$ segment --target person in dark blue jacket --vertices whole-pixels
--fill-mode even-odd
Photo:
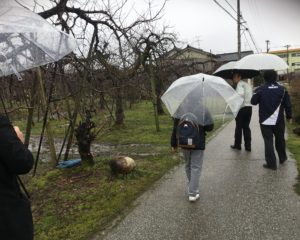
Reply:
[[[284,136],[285,128],[285,121],[284,116],[290,122],[292,118],[292,110],[291,106],[290,97],[287,91],[284,87],[277,83],[277,72],[273,70],[268,70],[264,72],[265,84],[259,87],[255,92],[251,99],[251,104],[255,105],[259,104],[259,121],[262,135],[264,140],[265,150],[265,158],[266,162],[263,166],[268,169],[277,170],[277,164],[274,149],[273,136],[275,136],[275,147],[278,154],[279,159],[279,163],[282,164],[287,160],[287,156],[285,146],[285,140]]]
[[[33,165],[33,157],[30,151],[23,145],[24,139],[22,132],[21,132],[18,127],[13,127],[7,118],[0,115],[0,240],[33,240],[33,228],[32,215],[29,201],[20,189],[18,181],[18,175],[28,173],[31,169]]]

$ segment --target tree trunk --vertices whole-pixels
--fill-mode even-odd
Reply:
[[[155,80],[153,71],[152,60],[150,55],[149,67],[150,73],[151,90],[152,100],[154,110],[154,114],[156,129],[157,132],[161,131],[160,130],[158,117],[157,104],[157,99],[155,85]]]
[[[37,90],[36,92],[37,86],[37,79],[38,78],[34,77],[31,92],[30,107],[29,105],[28,113],[26,129],[24,143],[25,146],[28,147],[30,140],[32,125],[33,121],[34,107],[36,100],[36,96]]]
[[[163,85],[161,76],[157,76],[159,77],[155,79],[157,80],[156,82],[155,89],[156,93],[156,97],[157,109],[158,115],[162,115],[165,114],[160,96],[162,95],[162,85]]]
[[[121,88],[117,88],[116,91],[116,107],[115,114],[116,118],[115,123],[116,125],[120,125],[119,126],[124,124],[124,119],[125,115],[124,117],[123,101]]]

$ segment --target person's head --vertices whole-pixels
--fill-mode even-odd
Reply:
[[[277,76],[278,78],[277,72],[273,70],[266,70],[263,75],[265,82],[271,83],[274,82],[278,81],[277,80]]]
[[[241,74],[239,72],[235,71],[234,73],[233,71],[233,79],[232,79],[234,84],[236,85],[241,79]]]

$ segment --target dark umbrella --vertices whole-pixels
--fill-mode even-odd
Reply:
[[[251,69],[242,69],[238,68],[238,62],[234,61],[231,61],[219,67],[213,74],[213,75],[221,77],[225,79],[232,79],[234,73],[238,73],[241,75],[242,79],[248,78],[252,78],[259,75],[261,73],[257,70]]]

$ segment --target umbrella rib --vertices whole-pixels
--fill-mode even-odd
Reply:
[[[51,55],[44,51],[42,47],[38,44],[27,37],[22,33],[19,34],[24,37],[26,39],[33,44],[43,52],[53,60],[51,61],[54,61],[55,63],[56,59],[51,56]]]

